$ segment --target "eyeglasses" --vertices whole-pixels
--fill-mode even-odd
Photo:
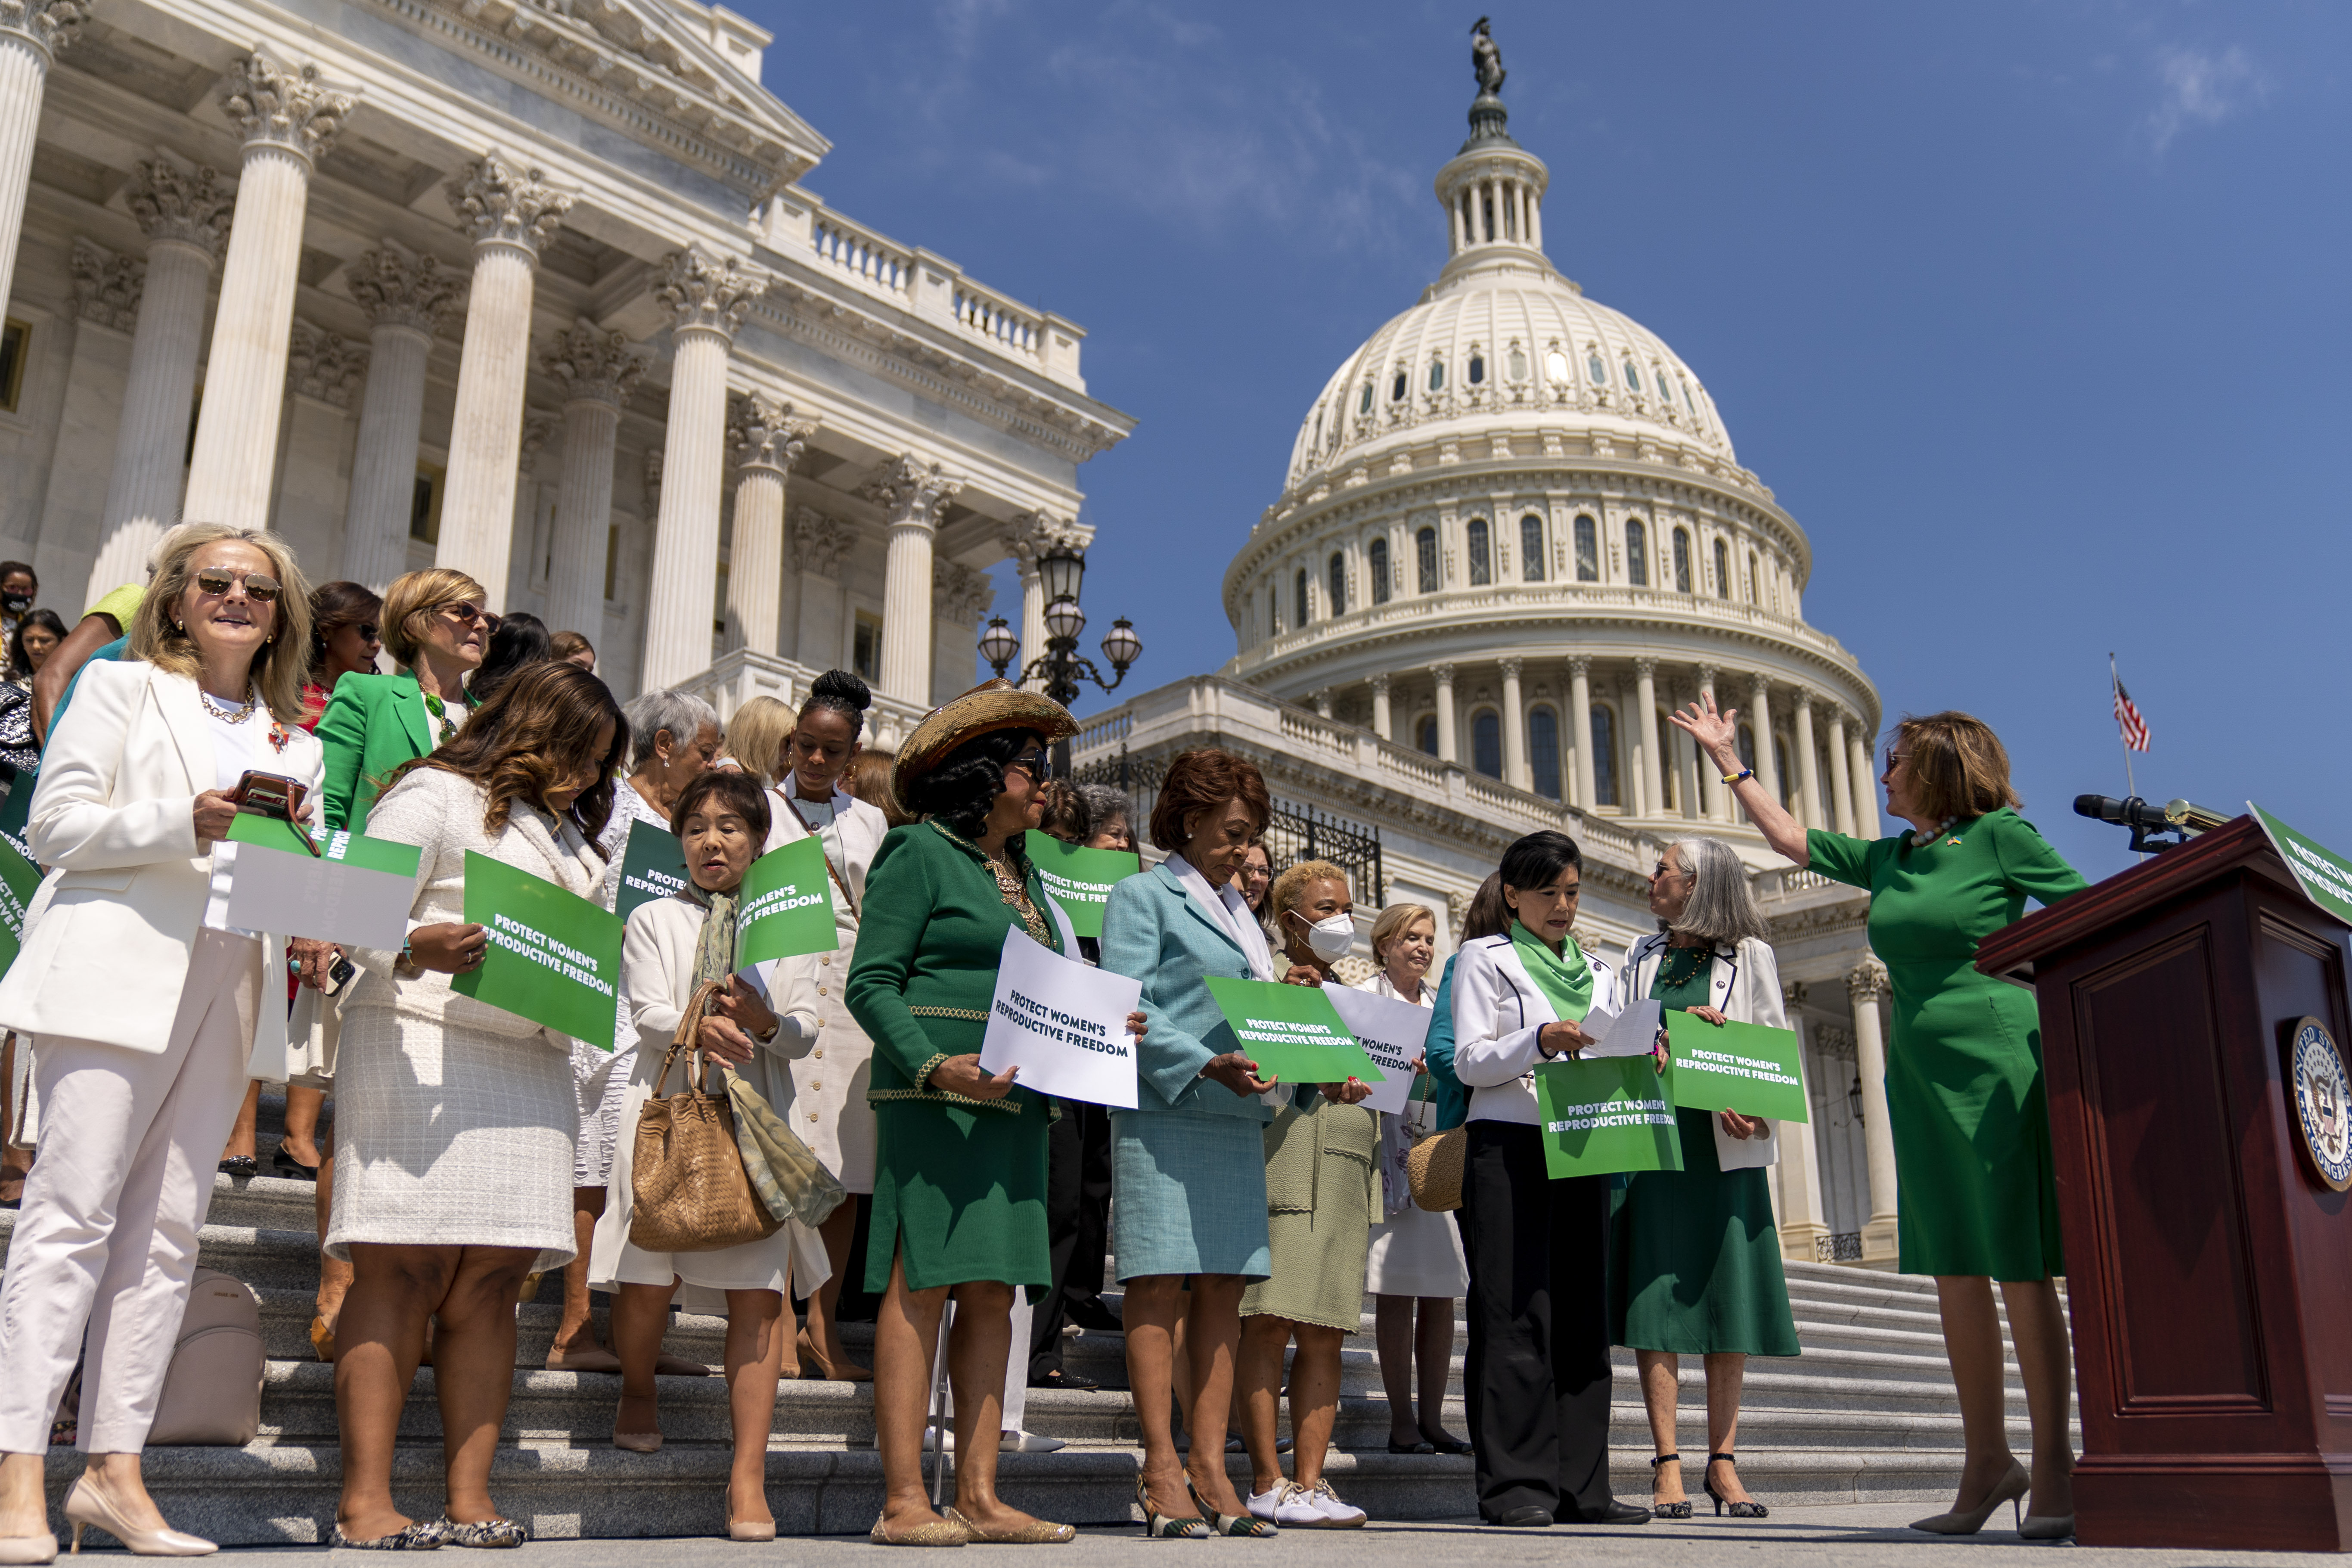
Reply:
[[[274,604],[282,593],[281,584],[271,576],[257,573],[239,575],[225,570],[198,570],[192,576],[198,592],[213,596],[226,596],[236,583],[242,582],[248,598],[258,604]]]
[[[381,642],[380,628],[376,624],[360,623],[356,627],[359,636],[366,642]]]
[[[488,612],[484,607],[469,603],[438,605],[438,612],[464,625],[480,624],[488,633],[495,634],[500,623],[500,617]]]
[[[1037,752],[1013,760],[1008,766],[1020,769],[1034,782],[1043,783],[1050,781],[1053,775],[1052,764],[1045,752]]]

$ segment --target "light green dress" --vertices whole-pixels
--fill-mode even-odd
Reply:
[[[2064,1272],[2035,998],[2030,992],[1975,970],[1979,943],[2021,916],[2027,897],[2050,904],[2083,889],[2087,883],[2014,810],[1953,823],[1926,847],[1912,847],[1907,835],[1869,842],[1815,828],[1809,833],[1810,869],[1870,891],[1869,942],[1890,975],[1894,1005],[1885,1087],[1897,1169],[1899,1268],[1906,1272],[2032,1281]]]

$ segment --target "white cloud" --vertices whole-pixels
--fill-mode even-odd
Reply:
[[[2157,72],[2163,88],[2163,99],[2142,122],[2154,151],[2163,153],[2176,138],[2189,129],[2218,124],[2264,99],[2270,81],[2242,47],[2234,45],[2218,53],[2180,47],[2164,48],[2156,58]]]

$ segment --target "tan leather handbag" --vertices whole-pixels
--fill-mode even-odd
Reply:
[[[744,1167],[728,1096],[702,1092],[706,1064],[693,1040],[720,986],[719,982],[705,982],[691,996],[638,1121],[633,1148],[631,1243],[656,1253],[711,1251],[768,1237],[782,1226],[758,1201]],[[688,1057],[688,1082],[676,1095],[663,1093],[672,1066],[682,1054]]]
[[[1461,1208],[1467,1147],[1466,1126],[1459,1126],[1417,1141],[1406,1156],[1407,1172],[1415,1205],[1433,1212],[1446,1212]]]
[[[188,1301],[160,1393],[156,1413],[146,1439],[150,1446],[246,1446],[258,1436],[265,1360],[258,1298],[249,1286],[228,1276],[200,1267],[192,1277]]]

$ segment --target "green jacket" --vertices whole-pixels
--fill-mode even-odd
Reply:
[[[844,996],[851,1013],[874,1043],[869,1102],[919,1100],[1018,1114],[1043,1098],[1017,1085],[1003,1101],[979,1101],[939,1090],[929,1082],[930,1072],[948,1057],[979,1052],[993,996],[1006,930],[1020,921],[977,848],[929,821],[893,829],[884,839],[867,875],[854,961]],[[1025,883],[1049,946],[1061,952],[1062,940],[1033,868]]]
[[[363,830],[369,810],[394,771],[405,762],[428,754],[436,745],[417,680],[410,674],[389,675],[346,674],[337,680],[331,699],[314,731],[324,751],[323,821],[330,829]]]

